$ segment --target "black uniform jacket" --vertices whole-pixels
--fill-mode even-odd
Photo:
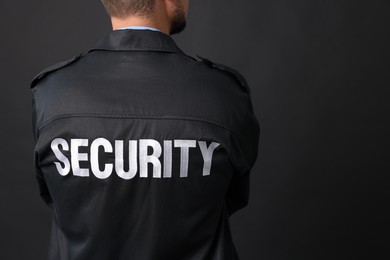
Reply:
[[[114,30],[101,39],[93,48],[70,59],[53,65],[40,72],[31,82],[33,131],[35,143],[34,160],[40,195],[53,212],[48,255],[49,260],[238,260],[239,258],[232,240],[229,224],[229,215],[248,204],[249,186],[249,175],[257,157],[260,128],[253,111],[250,90],[243,77],[232,69],[201,58],[197,60],[186,55],[180,50],[171,37],[161,32],[146,30]]]

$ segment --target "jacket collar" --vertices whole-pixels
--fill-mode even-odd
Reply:
[[[94,47],[87,51],[90,52],[96,50],[102,50],[125,51],[150,51],[169,52],[173,52],[184,53],[176,44],[172,38],[168,35],[159,31],[145,30],[123,29],[125,30],[113,30],[109,33],[106,36],[96,43]]]

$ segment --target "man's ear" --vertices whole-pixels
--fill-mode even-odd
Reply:
[[[161,0],[159,1],[163,1],[166,8],[166,12],[169,19],[172,19],[174,14],[177,7],[176,4],[177,6],[177,0]],[[158,1],[160,0],[156,0]]]

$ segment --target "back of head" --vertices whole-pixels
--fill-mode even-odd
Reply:
[[[143,26],[154,27],[167,34],[173,34],[181,32],[186,26],[186,19],[188,11],[189,0],[101,0],[105,8],[107,13],[110,17],[114,28],[129,26]]]
[[[101,0],[106,10],[107,14],[111,17],[115,17],[120,19],[124,19],[131,15],[138,15],[147,16],[153,11],[155,4],[156,0]]]

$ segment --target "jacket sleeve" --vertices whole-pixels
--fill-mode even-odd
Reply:
[[[260,125],[254,113],[252,104],[249,97],[249,100],[245,114],[237,127],[235,133],[231,133],[230,152],[233,165],[235,169],[226,197],[226,202],[229,216],[240,209],[248,205],[249,200],[250,182],[250,173],[258,157],[258,152],[260,133]]]
[[[37,150],[38,133],[37,124],[37,119],[35,101],[33,97],[32,102],[32,128],[34,144],[33,161],[33,167],[34,165],[36,179],[38,183],[39,193],[41,197],[48,207],[53,208],[52,203],[52,199],[49,192],[44,176],[39,166],[39,154]]]

